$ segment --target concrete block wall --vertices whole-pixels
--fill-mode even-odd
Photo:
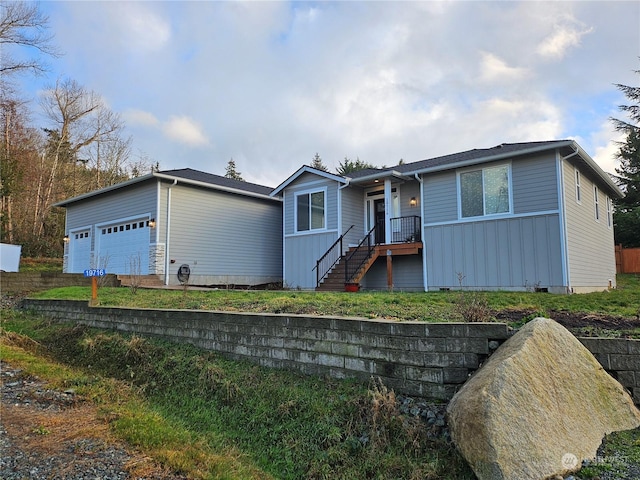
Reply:
[[[380,377],[386,385],[399,393],[447,402],[467,379],[496,348],[511,335],[507,325],[498,323],[435,323],[401,322],[278,314],[263,314],[205,311],[136,309],[104,307],[89,307],[87,302],[25,299],[22,306],[54,319],[75,322],[94,327],[165,338],[175,341],[191,343],[202,348],[219,352],[229,358],[250,361],[268,367],[296,370],[306,374],[327,375],[337,378],[353,378],[367,383],[372,377]],[[635,395],[634,400],[640,405],[638,381],[640,377],[640,340],[615,340],[590,338],[580,340],[593,352],[607,370]]]
[[[607,371],[622,384],[625,388],[631,392],[636,404],[640,406],[640,340],[636,340],[616,338],[599,338],[583,337],[578,339],[590,350],[602,366]]]

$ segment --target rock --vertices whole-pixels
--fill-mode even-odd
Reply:
[[[479,480],[539,480],[576,471],[585,459],[594,458],[604,436],[614,431],[633,429],[640,425],[640,411],[635,407],[631,398],[619,383],[609,376],[593,356],[567,329],[550,319],[537,318],[524,326],[515,335],[502,345],[466,383],[450,402],[447,409],[451,436],[457,447],[474,471]]]

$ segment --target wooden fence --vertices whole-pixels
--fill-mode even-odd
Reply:
[[[640,248],[623,248],[622,245],[615,245],[616,271],[618,273],[640,273]]]

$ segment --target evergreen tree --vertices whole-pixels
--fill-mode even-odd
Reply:
[[[335,172],[342,176],[346,176],[350,173],[366,169],[373,168],[377,168],[373,165],[363,161],[358,158],[354,162],[347,157],[345,157],[344,161],[340,163]]]
[[[324,165],[321,158],[317,152],[312,160],[311,167],[315,169],[323,171],[328,172],[328,168]]]
[[[616,129],[626,132],[627,136],[625,142],[621,144],[618,154],[620,165],[616,170],[616,178],[619,185],[625,193],[625,197],[615,202],[616,209],[614,213],[614,228],[615,242],[628,248],[635,247],[640,247],[640,87],[635,87],[616,84],[617,88],[621,90],[630,101],[631,105],[620,105],[620,110],[627,113],[630,120],[628,121],[613,118]],[[634,72],[640,74],[640,69]]]
[[[228,163],[226,169],[225,177],[228,178],[241,181],[244,181],[243,177],[242,179],[241,173],[236,170],[236,166],[235,162],[232,157]]]

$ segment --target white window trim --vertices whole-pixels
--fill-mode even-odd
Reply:
[[[328,222],[327,205],[328,201],[327,188],[326,186],[322,188],[308,189],[294,192],[293,206],[294,214],[294,234],[305,234],[327,232],[328,230]],[[324,195],[324,227],[315,229],[311,227],[311,217],[309,220],[309,230],[298,230],[298,197],[302,195],[309,195],[323,191]]]
[[[578,169],[574,169],[574,179],[575,187],[576,203],[581,204],[582,197],[581,180],[581,174],[579,170]]]
[[[512,173],[512,162],[505,162],[507,163],[502,163],[486,165],[478,165],[460,170],[456,172],[457,196],[457,204],[458,220],[464,221],[464,220],[497,218],[513,216],[513,196]],[[484,182],[484,171],[487,169],[507,166],[508,170],[508,191],[509,211],[495,214],[486,214],[475,216],[463,217],[462,212],[461,185],[461,175],[467,172],[481,170],[483,177],[483,213],[485,209]]]
[[[599,198],[599,190],[598,188],[595,184],[593,189],[594,199],[594,214],[595,220],[596,222],[600,222]]]
[[[605,200],[606,198],[606,205],[607,225],[610,230],[612,227],[612,212],[613,214],[612,207],[612,202],[610,197],[606,195]]]

